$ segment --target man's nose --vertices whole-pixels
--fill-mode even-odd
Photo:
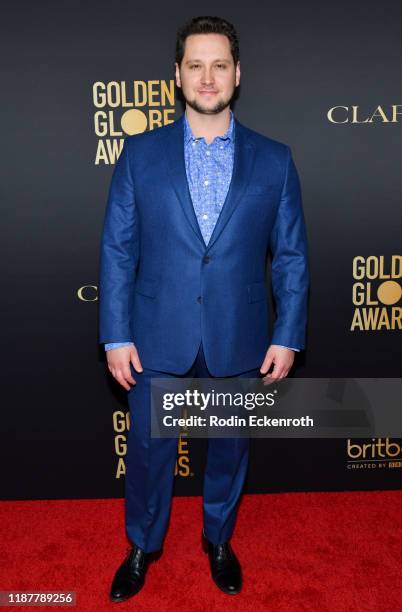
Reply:
[[[207,68],[205,68],[202,74],[202,84],[208,85],[213,83],[213,74],[211,69]]]

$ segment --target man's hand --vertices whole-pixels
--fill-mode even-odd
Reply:
[[[294,362],[294,350],[274,345],[270,345],[265,357],[264,361],[260,369],[260,372],[265,375],[262,381],[269,383],[286,377]],[[271,366],[271,364],[275,364],[272,373],[267,373]]]
[[[106,352],[108,367],[113,376],[126,390],[132,389],[128,383],[129,381],[133,386],[137,383],[131,374],[130,361],[137,372],[142,372],[143,370],[136,347],[132,345],[109,350]]]

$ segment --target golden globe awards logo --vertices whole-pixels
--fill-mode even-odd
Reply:
[[[354,309],[350,331],[359,331],[402,330],[402,309],[401,305],[402,291],[401,281],[402,277],[402,255],[392,255],[391,257],[379,256],[356,256],[353,260],[353,275],[354,283],[352,289],[352,298]]]
[[[115,434],[114,441],[115,453],[117,457],[117,464],[115,478],[119,479],[126,474],[126,468],[124,458],[127,451],[127,442],[128,432],[130,428],[130,413],[119,410],[113,412],[113,427]],[[190,471],[190,456],[189,452],[188,441],[185,436],[180,435],[178,439],[178,450],[175,467],[174,475],[184,477],[194,476],[194,473]]]
[[[147,81],[111,81],[106,83],[99,81],[93,83],[92,90],[93,103],[95,108],[94,115],[94,129],[96,137],[98,138],[95,157],[95,165],[104,164],[114,164],[120,155],[125,136],[141,133],[147,130],[151,130],[173,122],[175,111],[175,80],[149,80]]]
[[[402,448],[400,444],[388,438],[371,438],[371,440],[367,440],[363,442],[358,442],[353,439],[347,439],[347,469],[369,469],[373,470],[382,469],[402,468]]]

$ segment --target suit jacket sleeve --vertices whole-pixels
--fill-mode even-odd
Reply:
[[[276,315],[271,343],[279,345],[294,347],[301,349],[305,348],[307,318],[309,278],[309,269],[307,247],[307,238],[302,203],[300,183],[297,171],[292,157],[291,150],[287,147],[286,167],[285,176],[278,209],[271,236],[272,266],[271,270],[272,286],[276,309]]]
[[[129,142],[126,138],[120,155],[114,170],[109,191],[104,220],[101,240],[98,293],[99,297],[99,343],[129,342],[133,340],[130,324],[131,303],[139,254],[138,227],[138,217],[135,204],[134,186],[130,166]]]

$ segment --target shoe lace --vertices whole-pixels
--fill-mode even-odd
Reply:
[[[228,543],[223,543],[225,544],[221,544],[215,545],[214,555],[217,560],[231,560],[233,557],[230,547]]]
[[[143,567],[145,559],[145,552],[136,545],[132,546],[128,546],[126,550],[126,562],[129,563],[131,569],[135,571]]]

